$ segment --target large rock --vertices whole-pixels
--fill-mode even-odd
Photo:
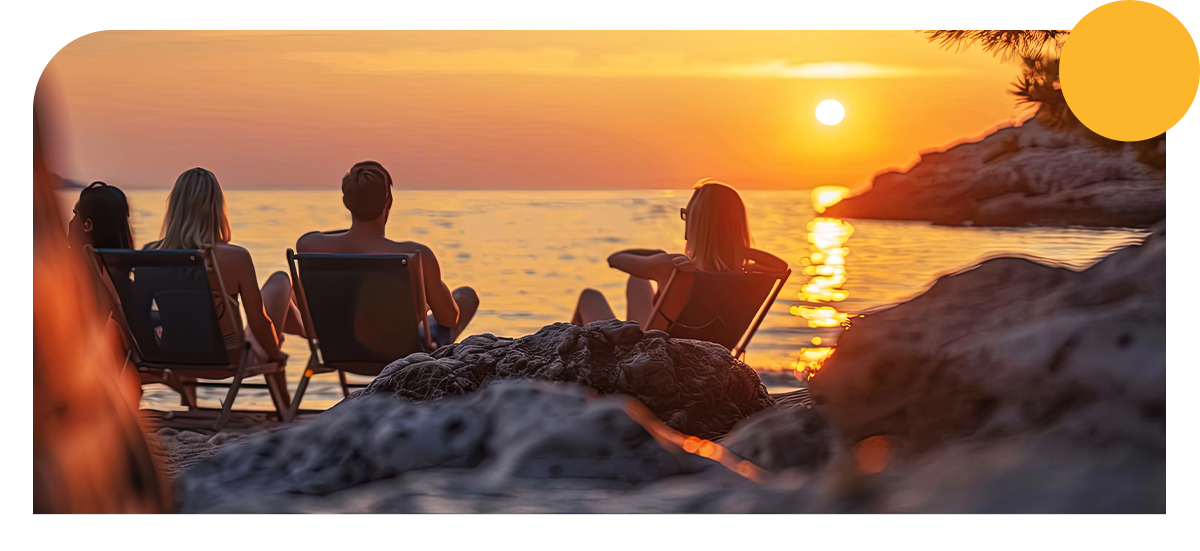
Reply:
[[[414,354],[390,364],[368,387],[355,393],[345,403],[380,393],[419,403],[475,391],[493,380],[525,378],[582,383],[604,394],[626,394],[637,398],[668,426],[683,433],[702,438],[718,438],[743,419],[774,404],[756,371],[733,358],[723,346],[701,341],[673,339],[663,331],[643,332],[636,322],[611,320],[595,322],[582,327],[566,323],[550,324],[534,334],[516,339],[496,337],[490,334],[475,335],[430,354]]]
[[[1163,513],[1166,508],[1165,390],[1165,224],[1158,224],[1144,243],[1117,252],[1081,273],[1016,258],[995,259],[960,274],[943,277],[924,295],[880,313],[857,319],[839,340],[838,349],[809,383],[816,409],[829,424],[836,439],[827,463],[818,469],[788,469],[763,486],[730,489],[697,499],[684,510],[700,512],[931,513]],[[722,441],[733,450],[762,462],[805,466],[796,459],[778,461],[783,452],[815,448],[802,436],[817,418],[802,415],[790,423],[772,422],[797,413],[763,413],[745,422]],[[854,445],[870,437],[885,442],[882,472],[867,467]]]
[[[732,452],[762,468],[774,471],[789,468],[797,468],[809,471],[815,471],[824,466],[831,456],[832,444],[831,432],[827,423],[817,411],[807,407],[799,406],[786,409],[770,409],[762,411],[739,424],[721,443]]]
[[[894,435],[920,451],[952,438],[978,434],[1010,435],[1054,426],[1089,442],[1126,441],[1160,450],[1165,449],[1165,225],[1158,227],[1142,244],[1116,252],[1084,272],[1048,267],[1025,259],[1005,258],[990,260],[967,272],[943,277],[926,293],[894,308],[856,320],[840,339],[838,349],[809,384],[813,398],[840,436],[851,442],[874,435]]]
[[[717,464],[658,439],[629,413],[631,408],[644,407],[626,396],[599,396],[582,385],[536,381],[499,381],[473,394],[420,404],[379,396],[356,399],[325,412],[311,423],[252,436],[224,445],[218,453],[183,471],[177,482],[179,512],[276,512],[292,510],[290,502],[303,496],[325,496],[420,469],[457,467],[477,475],[470,482],[477,492],[481,487],[503,489],[511,480],[574,477],[635,483],[702,471]]]
[[[1113,149],[1101,147],[1079,132],[1063,132],[1046,129],[1034,117],[1017,126],[1006,126],[976,141],[958,144],[946,149],[922,152],[920,161],[905,171],[891,170],[875,175],[870,190],[825,209],[833,217],[923,220],[952,225],[1024,226],[1028,225],[1147,226],[1166,216],[1165,163],[1165,139],[1140,145],[1126,144]]]

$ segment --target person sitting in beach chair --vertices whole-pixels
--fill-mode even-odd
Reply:
[[[478,309],[480,299],[474,289],[464,286],[451,290],[443,280],[440,264],[433,251],[425,245],[411,241],[392,241],[385,236],[385,227],[393,204],[392,177],[380,163],[373,161],[364,161],[354,165],[344,176],[342,181],[343,203],[353,217],[349,230],[307,233],[298,239],[296,246],[297,253],[327,253],[369,255],[408,254],[419,253],[424,296],[432,315],[428,318],[435,346],[443,346],[454,342],[465,329]]]
[[[454,342],[472,319],[480,302],[474,289],[463,286],[452,291],[442,279],[441,268],[432,250],[421,243],[392,241],[385,236],[385,228],[393,202],[391,175],[378,162],[364,161],[356,164],[342,177],[343,202],[353,218],[350,230],[305,233],[297,242],[298,253],[288,250],[288,258],[309,336],[311,356],[292,405],[293,417],[313,374],[337,371],[344,396],[349,396],[351,386],[363,386],[347,382],[346,373],[375,377],[390,363],[415,352],[429,352]]]
[[[73,216],[68,225],[68,245],[72,250],[82,251],[84,245],[91,245],[95,248],[133,249],[133,238],[129,220],[129,207],[125,194],[118,188],[97,180],[82,190],[72,212]]]
[[[745,207],[738,193],[726,184],[708,179],[696,183],[689,204],[679,212],[685,224],[684,235],[686,245],[683,255],[660,250],[634,249],[616,252],[607,259],[611,267],[629,274],[626,287],[627,319],[638,322],[645,330],[665,330],[674,337],[716,342],[730,349],[735,357],[743,355],[747,345],[790,273],[787,263],[777,257],[753,247]],[[581,291],[571,322],[578,325],[617,317],[601,291],[589,288]]]
[[[260,289],[252,258],[246,249],[231,243],[232,232],[222,190],[214,174],[206,169],[197,167],[183,172],[178,178],[168,197],[168,205],[161,232],[161,239],[144,245],[146,250],[200,250],[211,248],[213,258],[209,261],[219,267],[219,280],[212,278],[210,284],[218,314],[222,337],[226,343],[243,341],[249,343],[250,357],[242,359],[243,350],[228,349],[229,361],[235,365],[239,362],[252,364],[283,363],[287,358],[280,348],[285,332],[301,336],[305,334],[299,311],[292,297],[292,287],[289,275],[283,271],[275,271]],[[286,378],[283,368],[265,375],[274,399],[281,394],[286,409]],[[246,312],[245,324],[250,330],[244,331],[238,311],[239,301]],[[195,395],[185,396],[184,403],[195,408]],[[194,386],[187,380],[185,387],[194,393]]]
[[[129,220],[129,206],[125,195],[120,189],[97,180],[82,190],[72,212],[73,216],[68,225],[68,248],[83,253],[85,246],[110,249],[134,249],[134,243]],[[99,317],[106,322],[106,330],[115,329],[111,322],[114,308],[102,278],[93,278]],[[118,343],[120,338],[118,331],[110,331]],[[91,258],[85,258],[85,262],[91,263]]]

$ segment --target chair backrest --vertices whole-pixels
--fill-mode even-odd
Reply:
[[[779,273],[745,272],[689,272],[685,275],[677,270],[673,275],[655,307],[651,326],[667,325],[665,330],[673,337],[713,342],[729,348],[736,357],[742,353],[790,274],[790,270]],[[689,293],[685,304],[680,313],[672,318],[660,311],[669,293],[681,291]],[[676,284],[681,278],[690,276],[692,280],[690,287]]]
[[[210,281],[210,274],[218,274],[210,261],[211,250],[164,250],[140,251],[121,249],[96,249],[93,254],[98,266],[109,279],[123,319],[121,325],[136,348],[138,365],[166,366],[174,369],[227,367],[231,364],[228,349],[237,349],[241,344],[240,332],[228,336],[229,342],[222,335],[218,306]],[[222,308],[229,307],[227,298],[218,302]],[[240,321],[240,314],[235,310],[232,314]]]
[[[311,348],[319,350],[321,364],[358,374],[376,375],[390,362],[427,348],[418,334],[418,326],[425,325],[426,307],[419,253],[366,255],[360,254],[296,253],[289,248],[288,258],[308,332]],[[429,333],[427,325],[425,333],[428,342]]]

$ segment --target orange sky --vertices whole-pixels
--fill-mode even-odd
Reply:
[[[357,160],[376,159],[390,169],[399,186],[414,188],[680,188],[708,176],[745,188],[806,188],[821,185],[860,185],[879,169],[908,163],[917,151],[980,132],[1018,112],[1005,91],[1018,70],[978,51],[945,52],[912,31],[776,31],[200,32],[103,32],[84,36],[61,50],[51,63],[68,116],[73,159],[63,176],[130,187],[169,187],[180,172],[195,165],[212,169],[225,187],[337,187],[345,170]],[[846,119],[838,126],[822,126],[812,114],[818,102],[831,97],[846,106]]]

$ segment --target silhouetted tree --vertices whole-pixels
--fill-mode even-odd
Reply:
[[[1020,57],[1022,72],[1009,91],[1015,97],[1018,104],[1032,105],[1036,110],[1039,123],[1048,128],[1063,131],[1081,131],[1096,145],[1109,150],[1122,147],[1125,142],[1108,139],[1083,126],[1068,106],[1061,88],[1059,73],[1061,51],[1070,31],[1058,30],[937,30],[925,31],[928,41],[938,43],[939,47],[959,52],[976,45],[1004,61]],[[1140,161],[1154,166],[1165,167],[1165,160],[1157,151],[1157,142],[1166,138],[1164,134],[1134,144]]]
[[[1018,57],[1022,58],[1041,57],[1049,49],[1059,52],[1069,31],[1057,30],[938,30],[926,32],[929,42],[938,42],[942,48],[961,51],[977,44],[984,52],[991,53],[1005,61]]]

